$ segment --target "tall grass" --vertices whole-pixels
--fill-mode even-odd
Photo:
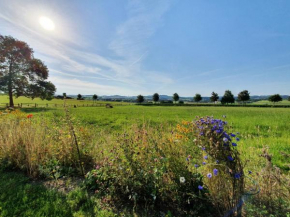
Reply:
[[[178,116],[177,110],[170,110],[169,122],[164,121],[166,114],[160,113],[156,120],[137,119],[135,124],[129,124],[125,127],[114,132],[108,128],[101,130],[95,125],[85,125],[81,118],[73,118],[81,111],[86,116],[85,110],[72,110],[72,118],[67,118],[59,112],[46,115],[37,115],[31,116],[19,111],[3,112],[0,117],[0,164],[2,168],[23,170],[33,177],[48,177],[56,179],[69,175],[82,175],[81,167],[85,169],[87,186],[107,202],[122,203],[132,207],[136,213],[143,211],[148,215],[155,215],[154,210],[161,211],[171,210],[175,215],[196,215],[207,212],[208,217],[223,204],[227,203],[225,196],[219,197],[219,191],[215,191],[215,184],[204,175],[215,168],[207,167],[197,169],[189,162],[195,162],[202,157],[194,148],[194,143],[190,139],[186,141],[175,137],[177,132],[173,119],[192,118],[193,110],[186,110]],[[228,118],[229,124],[236,130],[241,130],[241,139],[238,149],[241,155],[241,159],[245,164],[244,173],[251,172],[245,180],[245,186],[252,187],[252,179],[260,188],[259,194],[250,198],[246,204],[243,214],[256,216],[260,213],[275,214],[275,216],[283,216],[289,208],[289,173],[274,166],[273,161],[274,157],[264,148],[265,141],[278,141],[277,133],[283,135],[285,140],[285,126],[279,125],[275,128],[269,128],[267,123],[262,121],[248,124],[248,135],[245,129],[246,121],[242,119],[237,126],[233,119]],[[224,181],[228,179],[226,172],[222,178],[222,168],[220,168],[220,186],[227,186]],[[124,110],[104,110],[114,118]],[[76,138],[78,142],[79,153],[75,144]],[[72,133],[72,124],[74,128],[75,138]],[[285,160],[290,158],[285,152]],[[235,203],[228,206],[234,208]],[[271,207],[265,210],[264,206]],[[202,190],[197,187],[204,186]],[[248,141],[251,145],[247,148]],[[236,215],[234,210],[231,215]],[[208,110],[200,112],[208,113]],[[191,155],[190,160],[186,159]]]

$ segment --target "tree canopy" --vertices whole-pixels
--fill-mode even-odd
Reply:
[[[37,97],[44,99],[51,100],[55,93],[56,89],[54,85],[50,82],[46,81],[48,77],[49,71],[47,67],[41,60],[34,58],[33,51],[27,43],[18,40],[10,36],[4,36],[0,35],[0,90],[9,95],[10,108],[14,106],[13,97],[25,96],[33,99]]]
[[[245,91],[241,91],[238,95],[238,100],[244,102],[250,100],[250,92],[249,94],[248,90],[243,90]]]
[[[156,94],[153,94],[152,99],[154,102],[158,102],[160,97],[159,98],[159,94],[158,93],[154,93]]]
[[[198,102],[202,100],[202,99],[201,95],[197,93],[194,97],[195,98],[193,98],[195,102]]]
[[[223,97],[222,96],[221,102],[222,104],[233,103],[235,102],[235,100],[234,96],[230,90],[226,90]]]
[[[172,99],[173,97],[173,101],[175,101],[175,102],[179,100],[179,95],[176,93],[174,93]]]
[[[278,94],[273,94],[275,95],[271,95],[268,100],[271,102],[275,102],[274,103],[282,101],[282,97]]]
[[[138,95],[136,101],[138,102],[136,103],[141,103],[145,101],[143,100],[145,100],[143,95]]]
[[[77,96],[77,100],[82,100],[83,98],[81,94],[78,94]]]
[[[213,102],[214,102],[218,101],[219,97],[217,93],[213,92],[212,91],[212,96],[210,97],[210,101]]]
[[[94,102],[95,101],[98,99],[98,95],[94,94],[92,98],[93,98]]]

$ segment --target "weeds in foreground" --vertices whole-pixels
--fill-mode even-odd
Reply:
[[[18,111],[13,111],[0,115],[0,167],[23,170],[33,177],[50,177],[56,179],[69,175],[82,175],[81,167],[87,173],[85,183],[95,194],[100,200],[101,207],[120,205],[116,209],[127,209],[124,207],[131,207],[134,213],[146,215],[156,215],[162,212],[178,216],[187,215],[205,215],[209,216],[217,211],[221,214],[236,215],[259,216],[261,212],[267,215],[284,216],[289,210],[289,175],[285,174],[271,164],[271,158],[266,149],[260,158],[266,160],[266,166],[260,170],[252,171],[245,170],[245,164],[241,162],[238,150],[237,134],[233,133],[231,128],[227,128],[224,121],[207,118],[200,118],[195,122],[189,122],[185,121],[179,125],[177,129],[169,132],[161,127],[151,127],[145,124],[141,126],[135,125],[122,134],[111,135],[101,132],[96,133],[92,130],[78,124],[73,118],[69,117],[70,122],[74,127],[74,132],[78,142],[79,152],[77,150],[71,130],[66,118],[59,116],[53,121],[35,117]],[[255,180],[261,189],[260,193],[247,199],[241,203],[244,207],[235,208],[241,201],[244,194],[250,191],[251,180]],[[250,160],[260,162],[256,159]]]

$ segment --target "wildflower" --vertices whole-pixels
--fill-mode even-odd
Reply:
[[[221,116],[224,118],[226,118],[226,115]]]
[[[202,147],[202,149],[204,152],[206,148],[204,147]]]
[[[206,162],[201,163],[204,165],[206,165]]]
[[[28,114],[27,117],[29,119],[33,117],[33,115],[32,114]]]
[[[212,174],[210,173],[208,173],[207,176],[208,178],[212,178]]]
[[[203,186],[199,185],[198,188],[199,190],[203,190]]]
[[[218,169],[215,168],[213,171],[214,175],[217,176],[218,174]]]
[[[207,160],[208,158],[208,156],[204,156],[204,159]]]
[[[231,136],[233,137],[237,136],[235,134],[231,133]]]
[[[239,179],[241,176],[241,174],[239,173],[237,173],[233,176],[237,179]]]
[[[240,141],[241,140],[237,137],[236,136],[236,141]]]
[[[237,144],[236,143],[232,143],[233,146],[237,146]]]
[[[223,139],[224,142],[228,142],[228,140],[225,136]]]
[[[197,164],[195,164],[194,167],[197,168],[200,166]]]
[[[217,165],[219,162],[219,160],[216,160]]]
[[[180,177],[180,183],[184,183],[185,182],[185,178],[184,177]]]
[[[98,165],[96,165],[96,170],[100,169],[100,166]]]
[[[233,161],[233,160],[232,156],[227,156],[227,157],[229,161]]]
[[[252,171],[249,170],[248,173],[251,174],[252,174]]]

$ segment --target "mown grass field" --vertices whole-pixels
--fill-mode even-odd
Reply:
[[[36,104],[38,104],[39,107],[44,107],[48,104],[49,107],[53,107],[54,104],[59,105],[57,106],[63,105],[64,101],[65,100],[59,99],[54,99],[47,101],[49,100],[42,100],[39,98],[32,99],[24,97],[17,97],[19,98],[14,98],[14,102],[15,106],[22,103],[23,105],[24,103],[26,108],[27,107],[29,103],[31,108],[32,107]],[[101,101],[85,100],[69,99],[65,102],[69,105],[74,105],[101,104],[108,104],[106,103],[115,104],[120,104],[120,102],[116,102],[112,101],[108,102],[109,101]],[[5,104],[9,103],[9,99],[8,96],[4,95],[0,95],[0,107],[4,107],[6,105]],[[124,102],[122,102],[122,104],[127,104]]]

